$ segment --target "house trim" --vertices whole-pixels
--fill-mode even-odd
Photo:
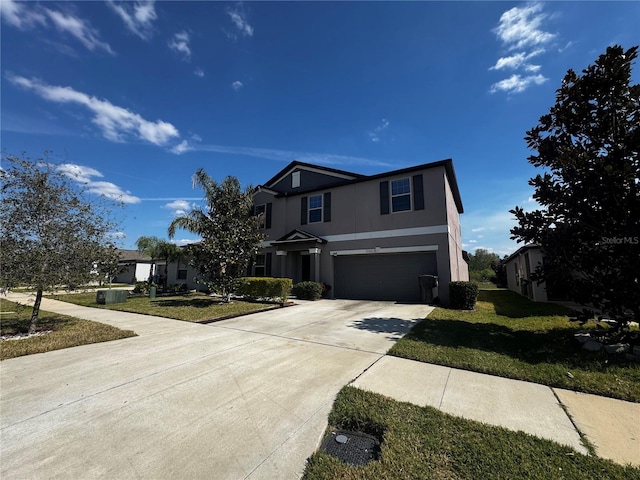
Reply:
[[[389,254],[398,253],[434,252],[438,250],[438,245],[425,245],[423,246],[397,247],[377,247],[369,249],[338,250],[330,251],[330,256],[355,255]]]
[[[325,167],[314,166],[300,162],[294,161],[278,174],[268,181],[265,185],[270,186],[274,185],[278,183],[295,170],[306,170],[315,173],[328,174],[334,177],[346,180],[352,180],[363,177],[362,175]]]
[[[379,239],[423,235],[438,234],[449,233],[449,225],[441,225],[426,227],[419,227],[402,229],[386,230],[345,234],[330,235],[326,235],[322,237],[323,242],[319,241],[318,243],[364,240],[369,239]],[[284,242],[280,240],[264,241],[260,243],[260,247],[264,248],[281,244],[286,243],[309,241],[318,241],[314,237],[313,238],[288,240]]]

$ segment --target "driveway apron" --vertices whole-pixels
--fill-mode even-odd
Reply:
[[[304,469],[306,458],[314,451],[323,432],[334,399],[339,389],[375,363],[414,323],[425,317],[432,307],[367,301],[323,300],[204,325],[142,315],[87,308],[44,299],[42,309],[89,319],[136,331],[140,336],[2,361],[0,365],[0,477],[5,479],[42,478],[98,478],[139,479],[188,478],[193,479],[298,478]]]

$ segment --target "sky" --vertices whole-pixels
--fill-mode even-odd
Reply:
[[[263,184],[293,159],[368,175],[452,158],[465,210],[461,216],[463,247],[471,253],[480,247],[505,256],[519,247],[508,231],[516,224],[509,210],[517,206],[535,208],[528,179],[536,175],[524,137],[555,102],[555,92],[568,69],[581,72],[611,45],[620,44],[626,49],[640,43],[640,2],[293,2],[142,1],[138,2],[23,2],[0,0],[1,74],[0,141],[3,155],[47,156],[96,196],[103,195],[123,202],[120,229],[114,233],[122,248],[133,248],[141,235],[165,238],[171,220],[201,201],[202,191],[192,189],[191,175],[200,167],[218,182],[232,174],[245,186]],[[173,241],[181,245],[196,240],[196,236],[180,230]],[[633,84],[640,76],[635,65]]]

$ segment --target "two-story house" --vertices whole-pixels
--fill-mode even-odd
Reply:
[[[256,213],[262,213],[262,224],[267,235],[263,252],[255,261],[252,274],[258,276],[291,277],[295,283],[306,280],[323,282],[331,286],[330,296],[337,298],[413,301],[420,301],[419,275],[437,275],[439,279],[439,298],[445,305],[449,298],[448,283],[455,280],[468,280],[468,266],[463,257],[459,216],[463,209],[452,161],[450,159],[370,176],[294,161],[257,189],[254,198]]]

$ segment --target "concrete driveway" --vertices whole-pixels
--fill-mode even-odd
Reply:
[[[0,477],[4,479],[22,478],[100,478],[279,479],[298,478],[304,469],[306,458],[316,449],[337,391],[376,362],[417,320],[424,318],[432,307],[381,302],[322,300],[206,325],[201,325],[141,315],[86,308],[45,299],[41,308],[134,330],[141,336],[3,361],[0,365],[0,409],[1,431]]]

